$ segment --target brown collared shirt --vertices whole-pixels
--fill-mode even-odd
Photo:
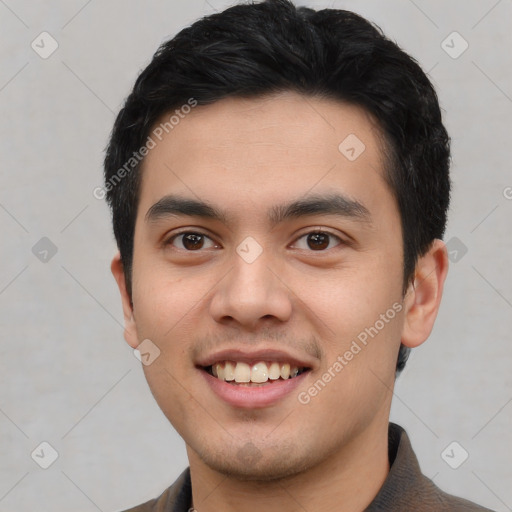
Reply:
[[[390,471],[383,485],[374,499],[364,512],[493,512],[488,509],[475,504],[461,498],[454,497],[443,492],[429,479],[422,474],[416,457],[407,434],[403,428],[390,422],[388,437],[388,450],[390,465]],[[163,492],[161,496],[124,512],[190,512],[192,505],[192,492],[190,474],[190,468],[187,468],[170,487]]]

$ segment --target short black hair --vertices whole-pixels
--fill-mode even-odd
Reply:
[[[290,0],[266,0],[259,3],[240,4],[200,19],[160,46],[149,65],[142,71],[115,122],[104,160],[105,193],[112,212],[114,233],[120,252],[130,298],[134,234],[140,186],[141,153],[156,122],[165,114],[185,105],[207,105],[228,97],[252,98],[291,90],[305,95],[339,100],[362,107],[376,119],[381,129],[386,151],[385,177],[397,202],[401,218],[403,242],[403,296],[411,283],[418,258],[426,253],[434,240],[444,235],[450,198],[450,139],[444,126],[435,89],[417,62],[386,36],[378,26],[351,11],[332,9],[317,10],[295,6]],[[405,366],[410,349],[401,344],[397,362],[397,375]]]

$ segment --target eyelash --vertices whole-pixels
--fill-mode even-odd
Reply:
[[[325,230],[321,230],[317,229],[304,233],[297,238],[294,243],[303,238],[309,235],[314,234],[325,234],[332,238],[336,239],[339,243],[335,247],[342,245],[349,245],[349,243],[333,233],[329,231]],[[213,241],[207,234],[200,231],[194,231],[189,229],[175,233],[164,241],[164,247],[171,245],[173,241],[177,238],[182,235],[189,234],[197,235],[205,237]],[[196,252],[201,252],[200,249],[195,251],[193,250],[182,249],[174,248],[178,250],[191,253]],[[325,249],[316,251],[311,250],[308,252],[326,252],[333,249],[333,248],[329,249]]]

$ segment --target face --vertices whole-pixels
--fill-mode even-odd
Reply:
[[[186,442],[190,461],[239,478],[268,480],[302,472],[346,450],[356,438],[377,424],[387,424],[397,355],[403,333],[406,307],[402,297],[403,245],[398,207],[386,182],[378,127],[364,111],[349,104],[286,93],[255,99],[226,99],[208,106],[197,106],[149,152],[144,162],[134,242],[132,312],[124,290],[127,340],[133,348],[144,340],[151,354],[161,353],[144,370],[149,386],[162,411]],[[288,364],[300,374],[285,379]],[[251,376],[253,383],[232,383],[220,378],[245,381]]]

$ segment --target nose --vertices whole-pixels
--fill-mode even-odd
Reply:
[[[290,318],[292,311],[291,290],[278,274],[279,266],[270,255],[270,251],[263,251],[255,261],[248,262],[235,251],[230,261],[232,268],[216,287],[215,292],[210,303],[210,314],[217,322],[225,324],[238,324],[249,330],[255,330],[259,328],[260,324],[275,321],[285,322]]]

